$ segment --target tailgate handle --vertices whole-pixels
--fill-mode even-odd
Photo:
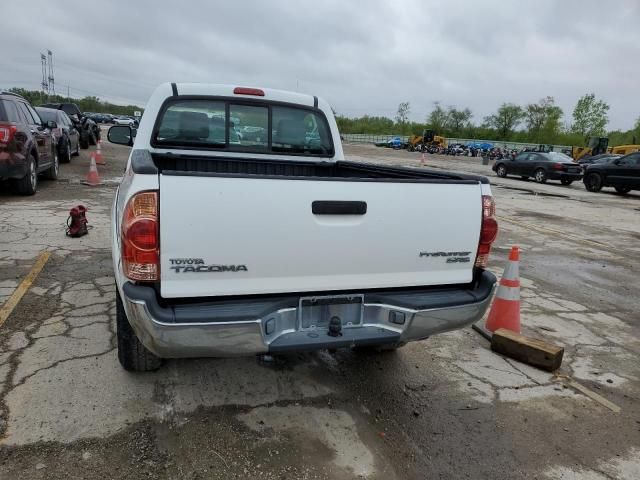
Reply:
[[[367,211],[367,203],[362,201],[312,201],[312,213],[316,215],[364,215]]]

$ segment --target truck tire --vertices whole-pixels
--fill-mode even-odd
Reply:
[[[30,153],[27,159],[28,164],[27,173],[22,179],[16,180],[14,182],[14,187],[17,192],[22,195],[34,195],[36,192],[38,183],[37,166],[33,153]]]
[[[567,186],[571,185],[573,181],[574,180],[568,179],[563,178],[562,180],[561,178],[561,184]]]
[[[631,190],[631,188],[629,187],[622,186],[618,187],[614,187],[618,194],[626,194],[630,192]]]
[[[118,358],[120,363],[125,370],[139,372],[154,371],[160,368],[162,364],[162,359],[158,357],[145,348],[139,340],[132,328],[127,317],[118,291],[116,286],[116,317]]]

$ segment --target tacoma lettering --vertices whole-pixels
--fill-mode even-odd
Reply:
[[[211,272],[215,273],[220,272],[248,272],[248,268],[244,265],[201,265],[193,266],[188,264],[184,265],[173,265],[169,268],[177,273],[204,273]]]

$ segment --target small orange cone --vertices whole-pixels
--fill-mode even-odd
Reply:
[[[91,158],[90,168],[85,181],[82,182],[83,184],[91,186],[95,186],[103,184],[100,179],[97,168],[96,163],[95,156],[92,152]]]
[[[99,139],[96,144],[96,148],[95,155],[96,164],[101,165],[106,165],[106,162],[103,157],[101,150],[101,142]]]
[[[486,330],[493,332],[501,327],[517,333],[521,332],[520,317],[520,291],[519,268],[519,246],[513,246],[510,253],[508,262],[501,279],[485,326]]]

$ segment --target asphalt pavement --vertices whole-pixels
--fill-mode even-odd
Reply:
[[[491,176],[501,231],[489,266],[499,274],[512,244],[521,246],[522,332],[566,347],[562,370],[553,375],[492,353],[486,340],[470,329],[440,335],[387,354],[346,351],[309,353],[279,357],[267,366],[254,358],[170,360],[157,373],[133,374],[120,369],[115,348],[115,296],[111,263],[109,210],[130,149],[105,143],[106,166],[98,167],[104,185],[89,188],[81,183],[90,166],[87,150],[62,167],[59,182],[43,181],[35,197],[15,197],[0,183],[0,312],[8,313],[0,328],[0,478],[325,479],[627,479],[640,479],[640,327],[639,314],[640,194],[587,193],[579,182],[567,188],[555,182],[541,185],[516,179],[499,179],[477,159],[428,155],[422,167],[420,154],[358,145],[345,145],[346,156],[352,160],[480,173]],[[63,235],[68,210],[80,202],[88,207],[89,235],[75,240]]]

